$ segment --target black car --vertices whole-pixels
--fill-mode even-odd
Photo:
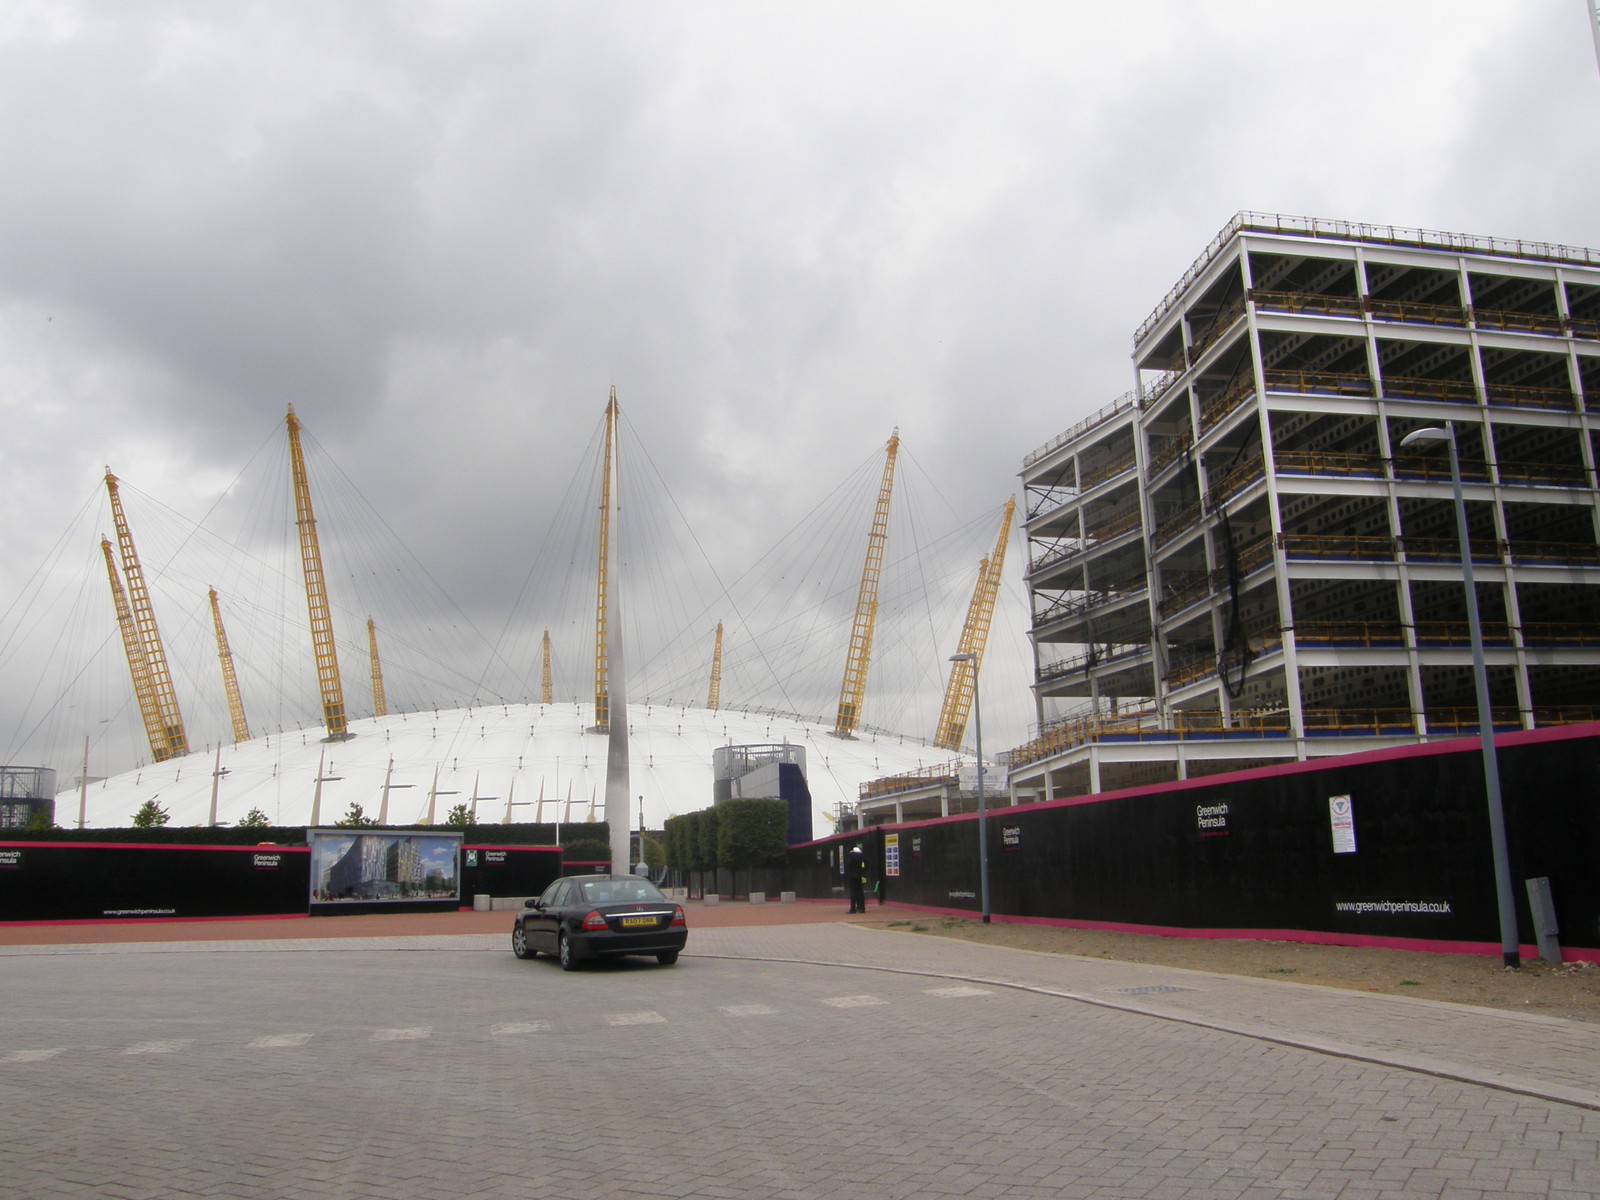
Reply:
[[[517,958],[532,959],[542,952],[556,956],[564,970],[574,970],[583,959],[617,955],[654,955],[663,966],[675,963],[688,938],[684,910],[645,878],[632,876],[586,875],[557,879],[538,899],[526,901],[524,910],[518,914],[512,936],[512,949]]]

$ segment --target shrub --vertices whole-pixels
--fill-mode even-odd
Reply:
[[[373,827],[379,825],[376,817],[367,817],[361,805],[357,802],[352,802],[349,809],[343,818],[335,822],[335,827]]]
[[[146,801],[135,813],[132,819],[133,827],[142,829],[165,826],[170,819],[169,814],[152,798]]]

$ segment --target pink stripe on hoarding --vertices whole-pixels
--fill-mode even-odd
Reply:
[[[223,844],[219,845],[151,842],[122,843],[114,842],[0,841],[0,848],[9,849],[47,848],[66,849],[170,850],[221,852],[238,852],[309,853],[309,846],[266,843],[246,845]]]

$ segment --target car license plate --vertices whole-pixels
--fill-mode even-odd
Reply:
[[[621,918],[620,924],[625,927],[653,926],[657,923],[657,919],[653,916],[626,916]]]

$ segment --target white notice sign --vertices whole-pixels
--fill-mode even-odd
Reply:
[[[1339,854],[1356,852],[1356,845],[1352,801],[1349,794],[1329,797],[1330,818],[1334,853]]]

